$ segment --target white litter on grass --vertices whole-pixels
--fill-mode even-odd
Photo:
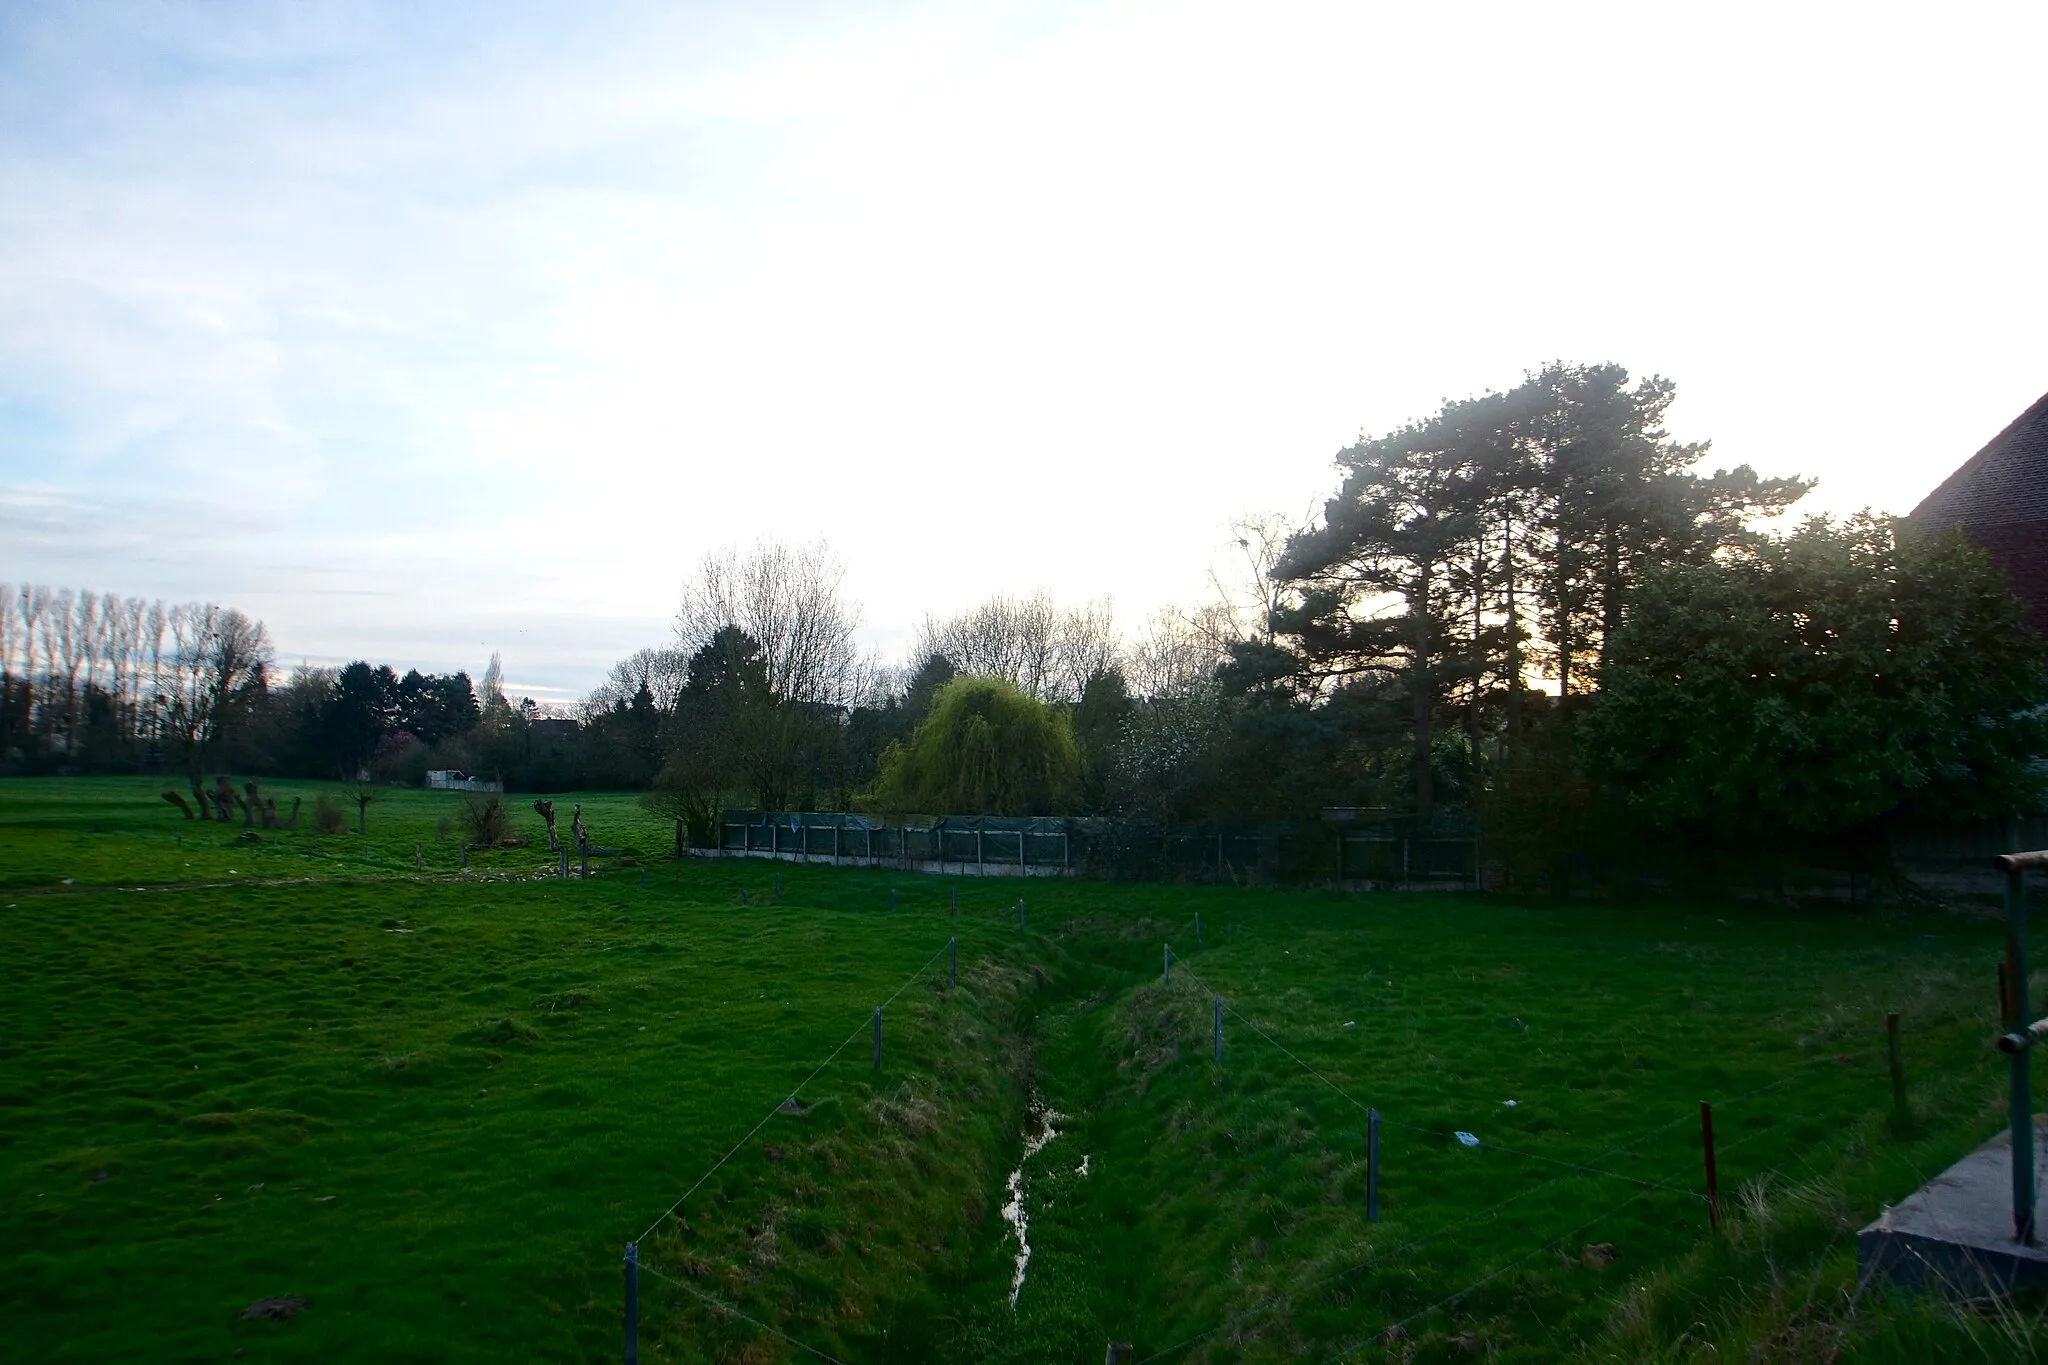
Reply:
[[[1508,1099],[1503,1102],[1505,1107],[1518,1107],[1518,1102],[1514,1099]]]
[[[1352,1020],[1350,1021],[1346,1021],[1341,1027],[1346,1028],[1346,1029],[1355,1027],[1356,1021]]]
[[[1460,1143],[1468,1147],[1476,1147],[1480,1145],[1480,1139],[1470,1132],[1459,1130],[1453,1134]]]
[[[1076,1174],[1084,1177],[1089,1173],[1091,1154],[1084,1154],[1083,1160],[1080,1166],[1076,1168]]]
[[[1024,1282],[1031,1253],[1027,1235],[1028,1220],[1024,1205],[1023,1177],[1025,1165],[1031,1157],[1058,1135],[1057,1122],[1065,1117],[1047,1106],[1034,1093],[1027,1106],[1023,1135],[1025,1146],[1019,1165],[1008,1177],[1007,1186],[1009,1197],[1002,1209],[1002,1217],[1013,1226],[1018,1243],[1010,1299],[1011,1307],[1015,1308]]]

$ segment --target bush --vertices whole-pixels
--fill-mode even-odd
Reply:
[[[1079,778],[1079,754],[1068,718],[997,677],[964,676],[947,683],[936,692],[930,712],[906,745],[893,744],[884,753],[873,803],[886,811],[966,812],[1002,815],[1055,814],[1072,799]]]
[[[332,795],[322,794],[316,800],[313,815],[313,829],[319,834],[337,834],[345,829],[345,817],[341,807]]]
[[[464,813],[468,834],[468,842],[474,847],[497,847],[509,834],[509,814],[497,794],[483,795],[471,794],[466,799]]]

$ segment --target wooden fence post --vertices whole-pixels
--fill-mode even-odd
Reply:
[[[1902,1046],[1901,1020],[1898,1011],[1889,1011],[1886,1016],[1887,1049],[1895,1122],[1902,1131],[1911,1126],[1912,1118],[1908,1100]]]

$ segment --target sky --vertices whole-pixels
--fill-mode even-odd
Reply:
[[[633,649],[667,643],[683,583],[708,551],[769,538],[830,541],[874,646],[899,653],[918,622],[1005,592],[1112,600],[1129,635],[1158,607],[1198,602],[1241,514],[1307,519],[1335,487],[1338,449],[1555,360],[1614,363],[1676,381],[1673,434],[1714,443],[1706,463],[1818,477],[1810,509],[1906,511],[2048,387],[2048,115],[2037,94],[2047,6],[1030,3],[1013,5],[85,4],[0,0],[0,579],[231,604],[267,621],[282,663],[370,660],[475,674],[499,650],[514,692],[567,702]]]

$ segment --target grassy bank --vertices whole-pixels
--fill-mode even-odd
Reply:
[[[1160,1360],[1686,1358],[1716,1348],[1778,1359],[2020,1355],[2032,1347],[2028,1320],[1856,1291],[1852,1230],[1997,1129],[2003,1073],[1985,1056],[1998,925],[1962,915],[1519,903],[1473,898],[929,878],[782,865],[753,862],[665,862],[670,829],[618,795],[585,798],[597,839],[644,855],[587,881],[551,881],[544,844],[457,862],[459,796],[393,792],[370,807],[368,836],[196,825],[135,780],[0,782],[0,1306],[29,1359],[612,1359],[619,1348],[620,1248],[645,1228],[644,1359],[808,1359],[728,1308],[845,1360],[1098,1360],[1111,1337]],[[1020,1156],[1019,1113],[1035,1090],[1059,1132],[1024,1165],[1032,1260],[1013,1310],[1003,1181]],[[1715,1101],[1728,1224],[1712,1236],[1700,1196],[1698,1101]],[[1915,1124],[1892,1127],[1881,1015],[1905,1012]],[[1364,1107],[1382,1112],[1382,1220],[1364,1218]],[[252,1299],[305,1295],[291,1322],[239,1321]],[[884,1069],[870,1069],[869,1012],[886,1001]],[[945,991],[945,938],[961,938],[961,989]],[[1224,1061],[1210,1057],[1214,997],[1227,1001]],[[1030,896],[1030,935],[1014,932],[1018,893]]]

